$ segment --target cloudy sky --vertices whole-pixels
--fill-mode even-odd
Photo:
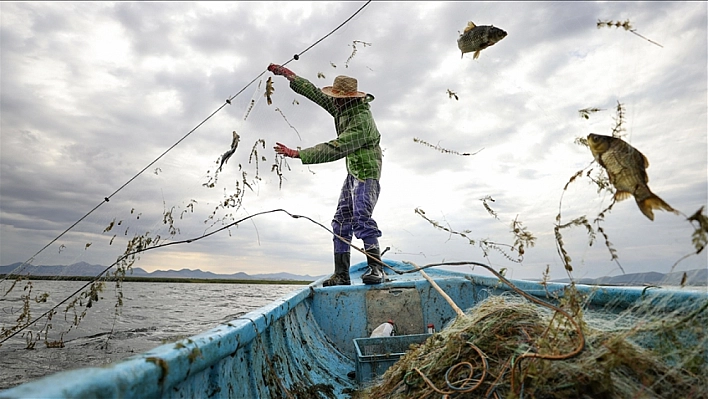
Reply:
[[[602,226],[625,272],[670,271],[675,262],[692,252],[692,226],[685,218],[707,203],[707,5],[700,2],[373,2],[342,28],[287,65],[321,88],[341,74],[357,77],[360,90],[373,94],[372,111],[382,136],[384,159],[381,197],[373,215],[383,232],[382,246],[391,248],[386,257],[423,264],[444,261],[485,261],[517,278],[540,278],[548,265],[553,279],[567,277],[556,249],[554,226],[560,210],[562,224],[585,215],[598,238],[591,245],[585,226],[560,230],[574,269],[574,278],[621,274],[597,228]],[[0,3],[0,265],[26,261],[85,215],[89,215],[33,259],[34,264],[66,265],[82,261],[109,266],[125,251],[128,240],[136,236],[159,236],[167,242],[198,237],[249,215],[281,208],[329,227],[345,172],[344,161],[304,167],[297,159],[281,165],[282,183],[273,167],[275,142],[303,148],[334,138],[333,120],[325,111],[289,90],[286,79],[274,76],[273,105],[263,97],[268,63],[285,63],[331,31],[366,3],[362,2],[34,3]],[[328,274],[332,269],[332,238],[317,224],[271,212],[194,243],[169,246],[144,253],[135,265],[147,270],[191,268],[217,272]],[[617,203],[598,225],[592,222],[611,202],[610,193],[599,190],[585,174],[563,189],[577,170],[600,170],[587,148],[574,142],[592,132],[609,135],[616,123],[618,102],[624,107],[624,139],[648,156],[650,188],[684,215],[657,212],[653,223],[641,214],[633,200]],[[462,57],[455,41],[468,22],[504,28],[509,36],[474,59],[470,53]],[[496,250],[483,251],[480,241],[512,245],[511,221],[517,220],[536,237],[536,246],[527,249],[522,263],[511,262]],[[234,129],[242,136],[237,152],[216,176],[215,163],[229,147]],[[680,261],[675,271],[707,267],[703,254]],[[597,28],[598,20],[629,21],[640,37],[622,28]],[[468,235],[475,242],[432,226],[415,209],[445,228]],[[601,109],[584,120],[578,111],[587,108]],[[240,206],[222,206],[232,198],[242,198]],[[490,206],[497,218],[484,209],[482,197]],[[365,259],[355,252],[353,263]]]

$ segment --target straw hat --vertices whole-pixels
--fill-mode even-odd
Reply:
[[[358,91],[357,79],[341,75],[335,78],[332,86],[323,87],[321,90],[326,95],[337,98],[362,98],[366,96],[366,93]]]

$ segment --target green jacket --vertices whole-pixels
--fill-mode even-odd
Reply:
[[[301,77],[297,77],[290,82],[290,86],[293,91],[306,97],[322,107],[334,117],[337,138],[328,142],[319,144],[312,147],[299,150],[300,158],[303,164],[311,164],[331,162],[346,157],[347,172],[359,180],[374,179],[380,180],[382,164],[382,152],[380,146],[380,136],[369,108],[369,103],[375,99],[368,93],[362,102],[341,112],[336,109],[333,99],[325,94],[306,79]]]

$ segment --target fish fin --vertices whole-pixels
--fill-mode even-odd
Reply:
[[[481,50],[477,50],[474,54],[473,59],[477,59],[479,57]]]
[[[221,157],[220,165],[218,169],[219,172],[222,169],[223,165],[227,163],[228,159],[235,153],[235,148],[232,148],[224,153]]]
[[[677,214],[679,213],[669,205],[664,200],[653,194],[651,196],[643,200],[637,202],[638,205],[643,214],[653,221],[654,217],[653,210],[655,209],[659,210],[663,210]]]
[[[626,191],[617,191],[614,196],[614,200],[618,202],[620,202],[626,199],[631,197],[632,195],[630,192]]]
[[[465,33],[475,28],[477,26],[471,21],[469,21],[467,26],[465,28],[463,32]]]

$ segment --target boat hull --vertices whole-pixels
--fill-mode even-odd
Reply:
[[[322,279],[268,305],[203,333],[175,343],[166,344],[105,367],[77,369],[56,374],[0,392],[0,399],[15,399],[32,397],[55,398],[196,398],[265,398],[298,397],[347,398],[360,387],[352,373],[356,368],[357,354],[353,340],[368,336],[377,325],[389,319],[395,320],[399,335],[424,334],[431,323],[439,329],[456,318],[456,313],[439,291],[417,273],[390,275],[389,281],[380,285],[367,286],[357,282],[367,265],[363,262],[351,268],[353,286],[322,287]],[[496,278],[430,268],[426,271],[442,290],[462,309],[470,308],[491,295],[498,295],[511,289]],[[613,310],[619,312],[639,300],[662,295],[659,289],[578,286],[579,290],[589,295],[589,306],[601,309],[611,302]],[[564,284],[544,284],[512,280],[514,284],[527,293],[543,298],[563,295]],[[676,307],[696,299],[706,300],[706,293],[672,292]],[[412,270],[411,265],[386,260],[388,265],[400,270]]]

